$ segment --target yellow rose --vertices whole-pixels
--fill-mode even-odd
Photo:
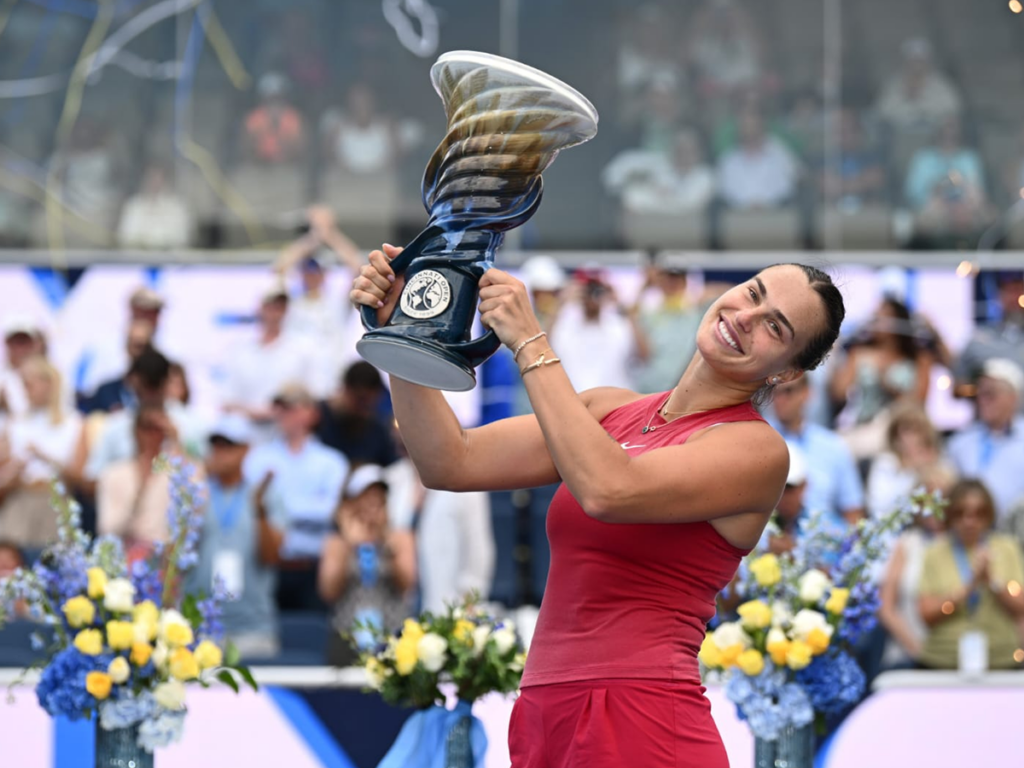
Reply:
[[[110,694],[112,686],[112,679],[107,673],[103,672],[94,671],[88,673],[86,677],[86,691],[98,700],[105,700]]]
[[[470,621],[463,619],[459,619],[456,623],[453,632],[453,636],[456,641],[470,646],[473,642],[473,632],[475,625]]]
[[[221,665],[223,661],[223,654],[220,648],[215,644],[208,640],[203,640],[196,648],[194,652],[195,659],[199,666],[203,670],[217,667]]]
[[[140,642],[150,642],[156,638],[159,628],[159,610],[152,601],[146,600],[134,606],[133,611],[133,618],[136,628],[136,640]]]
[[[767,627],[771,624],[772,616],[772,610],[768,605],[759,600],[753,600],[742,604],[737,608],[737,612],[741,618],[744,627],[750,629],[762,629]]]
[[[766,649],[775,665],[780,666],[785,665],[790,642],[785,633],[780,629],[776,627],[770,630],[766,639]]]
[[[152,646],[147,643],[141,642],[134,642],[131,648],[130,661],[135,665],[139,667],[144,666],[149,660],[152,654],[153,650]]]
[[[135,638],[133,625],[129,622],[123,621],[112,620],[107,622],[106,629],[108,645],[114,650],[126,650],[132,647]]]
[[[740,654],[737,660],[737,665],[747,676],[755,676],[761,673],[764,668],[764,660],[762,654],[755,649],[748,649]]]
[[[98,599],[103,597],[107,583],[107,576],[103,569],[96,567],[88,569],[87,573],[88,583],[87,592],[89,597],[93,599]]]
[[[814,628],[807,635],[806,643],[811,648],[813,655],[819,655],[829,648],[830,640],[830,635],[824,631],[818,628]]]
[[[169,673],[174,678],[183,681],[191,680],[197,678],[199,674],[199,666],[192,652],[185,648],[178,648],[171,653],[169,661]]]
[[[97,629],[87,629],[79,632],[74,639],[74,645],[81,653],[91,656],[99,655],[103,649],[103,639],[102,632]]]
[[[413,619],[406,619],[404,623],[401,635],[401,639],[408,639],[411,641],[416,642],[424,636],[425,632],[423,628],[418,622]]]
[[[404,632],[402,637],[395,646],[395,667],[399,675],[406,676],[410,674],[416,666],[418,659],[418,646],[419,638],[414,639],[405,637]]]
[[[736,665],[739,657],[745,650],[743,644],[737,643],[720,650],[721,658],[721,665],[726,668]]]
[[[790,644],[786,654],[785,662],[790,669],[797,670],[805,668],[810,662],[813,654],[810,646],[805,642],[798,640],[794,640]]]
[[[112,660],[108,666],[107,673],[115,684],[122,684],[126,682],[130,676],[130,667],[127,660],[124,657],[118,656]]]
[[[763,587],[769,587],[775,585],[781,580],[782,574],[778,559],[775,555],[770,553],[761,556],[751,562],[749,568],[759,585]]]
[[[65,615],[69,624],[73,628],[79,628],[91,624],[95,617],[95,604],[85,596],[76,596],[66,601],[62,606],[62,611]]]
[[[836,615],[842,614],[847,604],[850,594],[850,590],[846,588],[833,588],[825,605],[826,611],[831,614]]]
[[[194,639],[193,633],[191,627],[186,624],[173,623],[167,625],[164,631],[165,635],[165,640],[170,647],[181,647],[186,646],[192,643]]]
[[[701,646],[698,656],[701,662],[703,662],[707,667],[716,669],[722,667],[722,655],[711,634],[707,634]]]

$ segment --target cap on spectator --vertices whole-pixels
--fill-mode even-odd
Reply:
[[[544,255],[530,257],[522,266],[523,280],[529,290],[556,291],[562,289],[566,282],[566,273],[553,257]]]
[[[163,308],[165,302],[161,296],[154,290],[145,286],[141,286],[133,291],[129,299],[130,307],[145,310],[159,310]]]
[[[932,52],[932,47],[930,43],[926,38],[920,37],[913,37],[905,40],[901,46],[901,52],[905,60],[922,59],[930,59]]]
[[[314,253],[304,258],[300,263],[300,269],[304,271],[323,271],[331,265],[331,260],[327,255],[320,253]]]
[[[388,487],[385,472],[381,466],[374,464],[367,464],[359,467],[352,472],[346,484],[343,496],[346,500],[357,497],[372,486],[380,484],[386,491]]]
[[[219,438],[235,445],[249,445],[252,441],[252,428],[248,419],[237,413],[223,414],[214,425],[209,434],[209,441]]]
[[[316,401],[310,392],[302,383],[296,382],[291,382],[284,384],[274,397],[272,401],[274,405],[288,406],[301,405],[314,405]]]
[[[573,276],[576,281],[583,284],[594,283],[598,283],[604,285],[608,285],[608,278],[607,273],[603,268],[593,265],[585,265],[575,270]]]
[[[40,326],[31,316],[20,314],[15,314],[7,317],[3,324],[3,337],[7,339],[17,335],[37,336],[42,330]]]
[[[807,462],[803,450],[794,444],[787,441],[787,446],[789,450],[790,461],[789,470],[786,481],[786,486],[799,486],[806,482],[807,478]]]
[[[1014,361],[1004,358],[994,358],[986,361],[979,376],[1007,383],[1019,397],[1024,391],[1024,371]]]
[[[287,290],[282,281],[276,280],[264,290],[261,296],[261,305],[269,304],[278,301],[282,301],[287,302],[289,297]]]
[[[681,254],[665,253],[659,253],[654,260],[654,265],[656,269],[669,274],[680,275],[687,275],[689,271],[687,261],[685,256]]]

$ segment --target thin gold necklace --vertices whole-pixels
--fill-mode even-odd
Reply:
[[[641,434],[647,434],[655,431],[663,426],[673,423],[666,420],[666,424],[654,426],[651,425],[655,414],[661,414],[663,419],[668,415],[683,416],[698,412],[700,411],[692,411],[674,412],[666,410],[666,407],[673,394],[675,394],[675,390],[673,390],[659,408],[652,413],[646,425],[641,430]]]

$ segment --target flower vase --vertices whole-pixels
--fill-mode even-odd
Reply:
[[[474,768],[475,764],[470,736],[472,720],[471,716],[463,716],[450,728],[446,741],[445,761],[444,768]]]
[[[95,768],[154,768],[154,755],[146,750],[138,744],[139,725],[110,730],[106,730],[97,723],[96,728],[95,751]]]
[[[755,768],[813,768],[814,758],[814,725],[812,723],[801,727],[788,726],[781,729],[778,738],[772,741],[755,737]]]

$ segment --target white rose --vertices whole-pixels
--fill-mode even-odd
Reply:
[[[785,643],[788,639],[785,632],[780,628],[774,627],[768,631],[766,639],[766,647],[779,643]]]
[[[153,694],[154,698],[158,704],[168,710],[175,711],[183,709],[185,700],[185,685],[180,681],[173,679],[157,685],[154,689]]]
[[[104,606],[107,610],[115,612],[128,612],[132,611],[134,604],[135,587],[125,578],[118,578],[108,581],[104,594]]]
[[[812,569],[803,574],[799,580],[799,596],[801,600],[807,603],[816,603],[822,600],[827,591],[831,588],[832,584],[828,576],[823,572],[816,569]]]
[[[155,646],[151,659],[155,667],[160,670],[163,670],[167,662],[169,651],[168,647],[164,642],[158,641]]]
[[[806,641],[811,632],[815,629],[821,630],[827,637],[831,638],[833,631],[833,627],[829,625],[825,616],[820,612],[808,609],[803,609],[797,613],[792,622],[792,628],[791,632],[794,639]]]
[[[185,617],[178,611],[174,609],[166,609],[161,612],[159,623],[159,630],[158,635],[160,639],[166,643],[168,640],[168,630],[173,626],[178,626],[187,628],[189,637],[192,634],[191,625]],[[168,644],[175,645],[173,641]]]
[[[443,637],[435,633],[426,633],[417,643],[417,657],[427,671],[435,673],[442,669],[447,659],[447,653],[448,643]]]
[[[500,629],[496,630],[493,634],[493,639],[495,643],[496,649],[499,655],[504,655],[514,647],[517,640],[515,632],[510,626],[504,626]]]
[[[788,604],[782,601],[774,601],[771,606],[772,612],[772,627],[781,627],[789,624],[792,620],[793,615]]]
[[[118,656],[112,660],[108,666],[107,672],[115,684],[122,684],[127,681],[130,675],[130,667],[128,662],[124,657]]]
[[[472,634],[474,655],[481,655],[491,634],[491,630],[489,626],[485,625],[481,625],[474,629]]]
[[[752,644],[752,640],[749,635],[745,632],[739,622],[725,622],[715,629],[712,635],[715,645],[720,649],[725,649],[737,644],[741,645],[745,649],[750,648]]]

